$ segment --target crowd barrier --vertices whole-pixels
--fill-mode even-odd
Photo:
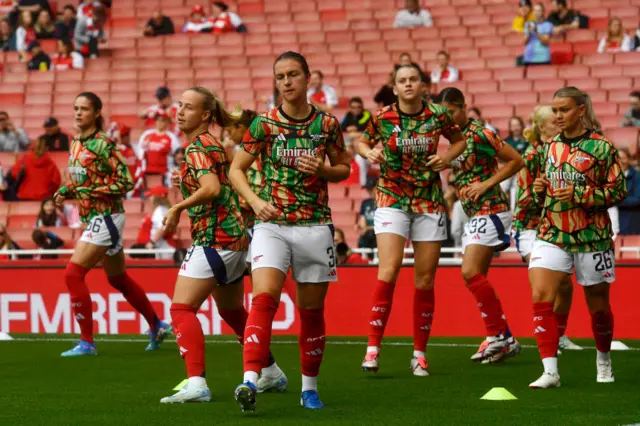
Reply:
[[[37,267],[11,266],[10,262],[0,268],[0,331],[8,333],[75,333],[79,332],[71,311],[70,300],[64,282],[64,266],[41,263]],[[339,281],[331,285],[326,302],[327,336],[367,336],[372,290],[377,278],[377,268],[372,266],[338,268]],[[465,287],[458,266],[440,266],[436,275],[436,306],[432,336],[484,336],[484,327],[473,297]],[[135,334],[144,332],[148,325],[124,300],[121,294],[109,286],[102,270],[94,269],[87,278],[94,304],[95,331],[106,334]],[[501,299],[513,333],[518,336],[532,336],[532,317],[531,294],[527,278],[527,267],[519,265],[493,265],[489,277]],[[612,285],[612,306],[615,317],[615,338],[640,339],[640,311],[637,307],[640,290],[640,264],[620,264],[616,270],[617,281]],[[130,275],[144,287],[161,318],[169,319],[169,311],[177,270],[174,266],[150,266],[132,265],[128,270]],[[410,336],[412,332],[413,267],[403,267],[398,280],[391,318],[387,328],[386,336]],[[274,334],[296,335],[300,329],[295,307],[295,284],[288,280],[274,324]],[[576,285],[567,334],[572,337],[592,337],[591,324],[581,287]],[[233,334],[222,321],[213,303],[208,299],[198,315],[206,334]],[[248,278],[245,283],[246,294],[245,303],[249,309],[251,301],[251,288]]]

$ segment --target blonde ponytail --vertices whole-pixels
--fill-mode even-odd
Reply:
[[[203,87],[198,86],[188,89],[199,94],[203,97],[203,109],[210,112],[209,123],[214,123],[223,128],[227,127],[238,122],[242,117],[242,107],[238,105],[231,111],[227,110],[223,102],[219,99],[209,90]]]
[[[585,106],[585,113],[582,118],[584,126],[588,129],[598,132],[601,132],[601,125],[595,114],[590,96],[586,93],[573,86],[558,89],[554,95],[554,97],[569,97],[573,99],[578,106],[583,105]]]
[[[531,127],[524,130],[523,134],[525,138],[530,144],[534,144],[541,141],[542,137],[541,126],[547,119],[553,115],[553,112],[551,107],[547,105],[542,105],[534,108],[533,121]]]

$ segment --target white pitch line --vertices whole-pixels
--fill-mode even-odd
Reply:
[[[78,338],[14,338],[13,342],[73,342],[78,341]],[[115,343],[146,343],[149,339],[123,338],[107,338],[103,340],[98,339],[99,342],[104,343],[114,342]],[[428,346],[433,347],[466,347],[473,348],[478,346],[477,344],[467,343],[429,343]],[[332,345],[361,346],[366,346],[366,341],[335,341],[329,340],[325,343]],[[205,340],[205,344],[237,344],[237,340]],[[298,340],[272,340],[271,344],[298,345]],[[413,342],[395,342],[384,342],[384,346],[413,346]],[[522,345],[523,348],[537,349],[536,345]],[[584,349],[597,349],[593,346],[583,346]],[[629,350],[636,351],[640,349],[636,348],[630,348]],[[174,342],[170,340],[166,342]]]

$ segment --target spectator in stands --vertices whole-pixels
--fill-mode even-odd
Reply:
[[[447,82],[454,82],[458,81],[459,77],[458,69],[454,67],[449,65],[449,61],[450,57],[447,51],[442,50],[437,53],[438,68],[432,70],[431,75],[430,82],[436,83]]]
[[[631,167],[632,156],[627,148],[620,148],[619,152],[621,167],[624,173],[626,180],[627,196],[620,205],[618,204],[620,231],[621,235],[640,235],[640,174],[635,168]]]
[[[580,20],[579,15],[576,11],[568,9],[566,0],[553,0],[554,11],[550,13],[547,19],[553,26],[553,34],[563,34],[572,29],[576,29],[580,27]]]
[[[44,10],[48,11],[51,15],[52,11],[48,0],[20,0],[18,4],[18,8],[20,12],[27,11],[31,13],[32,17],[32,22],[36,22],[37,19],[40,12]]]
[[[535,21],[525,23],[524,38],[525,47],[524,54],[518,61],[518,65],[544,65],[551,64],[551,54],[549,46],[550,39],[553,32],[553,25],[549,21],[545,20],[544,13],[545,13],[543,4],[539,3],[533,7],[535,17]]]
[[[156,112],[155,121],[155,129],[150,129],[144,132],[140,137],[137,148],[140,158],[146,162],[145,175],[161,175],[165,176],[173,166],[173,152],[182,146],[176,135],[168,130],[172,122],[164,110],[160,109]]]
[[[197,4],[193,6],[189,19],[186,23],[183,29],[183,33],[194,33],[209,32],[213,29],[213,24],[209,20],[205,19],[204,6]]]
[[[349,247],[344,241],[336,245],[336,259],[338,265],[361,265],[370,263],[369,261],[363,258],[360,254],[352,252]]]
[[[175,249],[176,245],[174,234],[166,231],[163,226],[163,220],[171,206],[168,196],[168,189],[161,185],[152,188],[144,194],[146,198],[150,198],[153,208],[152,214],[145,217],[141,225],[137,241],[138,244],[144,243],[146,248]],[[171,259],[173,255],[170,253],[166,254],[155,255],[157,259]]]
[[[359,234],[358,245],[359,248],[376,248],[376,241],[374,229],[374,215],[376,207],[374,197],[374,193],[377,181],[374,179],[369,179],[366,184],[366,188],[369,193],[370,198],[363,200],[360,206],[358,220],[356,227]]]
[[[18,6],[18,5],[17,1],[13,0],[0,0],[0,16],[4,17],[17,10]]]
[[[62,39],[58,41],[58,52],[52,61],[53,68],[57,71],[62,71],[72,69],[84,69],[84,57],[79,53],[74,50],[71,40],[67,39]]]
[[[512,29],[514,32],[523,33],[524,31],[525,23],[530,21],[534,21],[535,17],[533,13],[532,8],[531,0],[520,0],[519,5],[518,15],[514,19],[512,23]]]
[[[15,38],[12,34],[12,29],[7,19],[0,19],[0,51],[16,51],[16,42]]]
[[[31,55],[31,59],[29,61],[26,68],[30,71],[49,71],[51,67],[51,59],[44,51],[38,41],[32,41],[26,51]]]
[[[16,49],[19,53],[22,61],[24,62],[28,59],[26,53],[29,45],[36,40],[37,36],[33,27],[33,20],[31,12],[25,10],[19,14],[19,25],[16,31]]]
[[[399,11],[396,15],[393,25],[394,28],[408,28],[429,27],[433,27],[433,21],[431,15],[428,10],[420,8],[419,0],[405,0],[405,9]]]
[[[632,50],[639,51],[640,51],[640,23],[635,33],[632,40]]]
[[[156,97],[159,103],[148,107],[146,111],[143,111],[139,114],[140,118],[144,119],[146,128],[155,125],[155,118],[159,110],[165,111],[171,119],[173,123],[172,130],[175,134],[178,134],[177,121],[176,116],[177,118],[178,107],[177,103],[173,102],[169,88],[163,86],[156,89]]]
[[[518,116],[513,116],[509,121],[508,137],[503,140],[506,142],[517,151],[522,155],[528,146],[528,141],[524,138],[523,133],[525,127],[524,122],[522,118]]]
[[[54,202],[52,198],[46,198],[42,201],[40,210],[38,214],[37,219],[35,225],[36,228],[45,227],[59,227],[64,226],[64,222],[63,218],[59,215]]]
[[[499,134],[498,130],[484,119],[480,110],[476,107],[471,107],[468,111],[468,118],[479,121],[484,127],[489,129],[496,133],[497,134]]]
[[[630,36],[626,34],[623,28],[622,21],[617,17],[612,17],[609,21],[606,35],[601,38],[598,48],[598,53],[611,52],[627,52],[631,51],[632,40]]]
[[[345,241],[344,231],[343,230],[339,228],[335,228],[334,231],[334,245],[336,245],[340,243],[344,243]]]
[[[49,151],[54,152],[69,152],[69,136],[61,131],[59,124],[56,118],[50,116],[44,123],[43,127],[45,132],[46,133],[39,137],[44,140]]]
[[[77,23],[76,16],[76,10],[72,4],[68,4],[64,6],[62,15],[62,19],[57,23],[54,35],[56,39],[67,39],[71,40],[74,38],[76,23]]]
[[[2,253],[11,250],[19,250],[22,248],[13,241],[7,232],[6,226],[0,223],[0,260],[2,257],[6,258],[6,255],[2,255]],[[12,255],[11,260],[17,259],[17,255]]]
[[[126,198],[140,198],[144,187],[144,175],[146,166],[146,162],[131,144],[130,139],[131,128],[119,122],[111,122],[107,130],[107,134],[110,140],[114,142],[124,159],[134,180],[134,188],[127,194]]]
[[[389,74],[389,80],[379,89],[374,98],[374,100],[379,108],[394,104],[397,100],[397,96],[394,91],[393,86],[393,72]]]
[[[627,127],[640,127],[640,91],[634,91],[630,93],[630,107],[625,114],[622,124],[622,126]]]
[[[174,152],[173,156],[174,160],[174,164],[178,167],[179,167],[184,163],[185,155],[185,149],[181,147]]]
[[[104,7],[108,6],[107,2],[101,1],[84,1],[79,4],[77,14],[77,19],[79,20],[85,18],[89,18],[93,17],[93,14],[96,7]]]
[[[54,24],[52,21],[50,13],[46,10],[42,10],[38,16],[37,20],[34,26],[35,33],[38,39],[49,39],[54,38],[55,30],[56,29]]]
[[[371,117],[371,113],[364,108],[363,100],[359,97],[352,97],[349,101],[349,110],[342,120],[341,126],[343,131],[346,131],[349,126],[355,126],[359,132],[363,132],[366,128],[367,124]]]
[[[99,42],[106,42],[104,30],[104,26],[107,17],[106,10],[103,5],[99,4],[93,7],[92,17],[84,16],[77,21],[74,34],[74,41],[77,49],[84,57],[88,57],[94,59],[99,56]]]
[[[163,15],[160,10],[156,10],[153,15],[148,21],[144,30],[144,35],[149,36],[170,35],[175,33],[174,25],[172,21],[169,17]]]
[[[30,142],[24,129],[16,129],[7,112],[0,111],[0,152],[19,152],[24,150],[29,147]]]
[[[314,70],[311,74],[307,96],[308,96],[309,102],[317,108],[323,111],[329,111],[338,105],[338,98],[335,89],[328,85],[324,84],[324,74],[319,70]]]
[[[229,7],[225,2],[212,2],[212,17],[208,20],[213,24],[213,33],[219,33],[232,32],[245,33],[247,32],[247,28],[240,17],[236,13],[228,11]]]
[[[61,182],[61,176],[56,164],[47,151],[47,147],[46,142],[42,139],[37,139],[33,144],[31,151],[22,155],[14,165],[11,171],[13,179],[22,179],[17,191],[17,196],[18,200],[42,200],[48,197],[52,197],[60,186]]]
[[[354,125],[350,125],[346,133],[344,134],[345,148],[350,160],[350,174],[348,178],[338,183],[341,185],[359,185],[361,176],[360,167],[357,160],[358,154],[357,156],[354,150],[354,144],[358,142],[362,134]]]
[[[63,247],[64,241],[51,231],[47,231],[39,229],[35,229],[32,234],[32,239],[38,249],[50,250],[54,250]],[[59,255],[55,254],[44,254],[40,255],[34,255],[34,259],[38,260],[41,259],[57,259]]]

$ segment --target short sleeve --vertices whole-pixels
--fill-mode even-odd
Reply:
[[[481,130],[483,131],[484,137],[492,148],[497,152],[501,151],[504,146],[504,142],[496,133],[489,129],[485,128]]]
[[[203,176],[210,173],[216,174],[216,170],[215,168],[216,164],[214,160],[205,149],[195,146],[197,147],[190,147],[185,154],[185,162],[189,171],[191,172],[195,180],[197,181]]]
[[[451,141],[454,134],[462,132],[459,127],[453,120],[449,112],[445,110],[438,118],[440,123],[442,127],[442,134],[447,140]]]
[[[327,142],[327,153],[329,156],[329,158],[334,158],[340,153],[345,152],[345,145],[342,130],[339,122],[336,117],[331,117],[329,132],[329,138]]]
[[[375,146],[379,138],[378,127],[378,116],[374,115],[369,121],[363,134],[363,138],[362,140],[368,143],[368,145],[372,147]]]
[[[542,31],[539,32],[543,35],[552,35],[554,26],[552,23],[547,21],[547,22],[544,23],[542,30]]]
[[[263,117],[259,116],[255,119],[254,119],[251,125],[245,134],[241,144],[242,149],[250,154],[254,156],[258,156],[262,151],[263,144],[262,144],[265,140],[265,132],[262,118]]]

